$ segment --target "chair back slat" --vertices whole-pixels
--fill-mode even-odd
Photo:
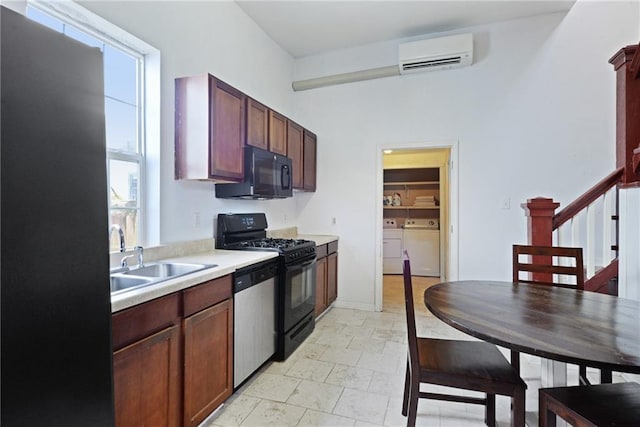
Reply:
[[[408,253],[405,249],[403,252],[403,273],[404,291],[406,312],[409,353],[409,361],[412,372],[417,372],[419,368],[418,350],[417,335],[415,317],[411,270]]]
[[[512,269],[514,282],[537,283],[566,287],[570,287],[582,290],[584,289],[584,272],[582,248],[543,246],[513,245],[513,264]],[[569,284],[557,279],[557,276],[571,276],[575,277],[575,284]],[[532,278],[528,278],[524,279],[520,277],[520,272],[532,273]],[[570,265],[562,265],[558,263],[561,259],[567,259],[571,260]],[[521,255],[525,255],[527,259],[523,261]]]

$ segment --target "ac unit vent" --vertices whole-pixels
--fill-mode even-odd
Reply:
[[[463,34],[460,35],[424,40],[402,44],[399,47],[399,66],[401,74],[442,69],[455,68],[470,65],[473,59],[473,34]]]
[[[446,65],[456,65],[461,63],[462,59],[460,56],[455,56],[457,57],[444,58],[433,60],[417,61],[419,62],[407,63],[403,64],[403,70],[406,71],[424,68],[441,66]]]

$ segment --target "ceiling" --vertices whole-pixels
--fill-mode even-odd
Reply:
[[[492,1],[482,0],[473,1],[461,0],[437,1],[398,1],[394,0],[380,1],[277,1],[261,0],[255,1],[236,0],[237,4],[277,43],[295,58],[383,41],[449,31],[483,24],[557,12],[567,12],[576,0],[548,1],[533,0]]]

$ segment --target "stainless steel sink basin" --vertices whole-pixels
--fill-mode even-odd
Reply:
[[[153,279],[148,278],[136,277],[128,277],[124,275],[120,274],[114,274],[110,276],[111,286],[111,293],[139,287],[146,285],[153,282]]]
[[[166,280],[185,275],[209,268],[217,267],[217,264],[200,264],[162,262],[145,265],[144,267],[132,269],[124,272],[115,273],[111,274],[111,294],[118,293],[127,290],[131,290],[157,283]]]
[[[150,264],[143,267],[130,270],[123,274],[131,276],[135,276],[157,278],[171,278],[195,272],[206,268],[215,267],[215,265],[180,263],[157,263],[153,264]]]

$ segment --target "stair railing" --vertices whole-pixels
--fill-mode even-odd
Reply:
[[[618,189],[637,188],[640,184],[640,123],[637,119],[640,108],[640,44],[622,47],[608,62],[613,66],[616,76],[616,163],[617,169],[559,212],[555,213],[560,204],[548,198],[529,199],[523,206],[528,218],[528,234],[529,244],[547,246],[556,245],[582,247],[586,268],[586,276],[585,289],[617,295],[618,257]],[[533,280],[545,280],[545,276],[536,278],[535,272]]]
[[[618,295],[615,279],[618,273],[617,262],[618,246],[618,184],[622,179],[624,168],[619,168],[599,182],[559,212],[554,213],[559,204],[551,199],[541,198],[530,199],[523,205],[528,217],[529,244],[536,245],[578,247],[583,248],[583,257],[585,264],[585,290]],[[541,276],[533,280],[545,280]]]

